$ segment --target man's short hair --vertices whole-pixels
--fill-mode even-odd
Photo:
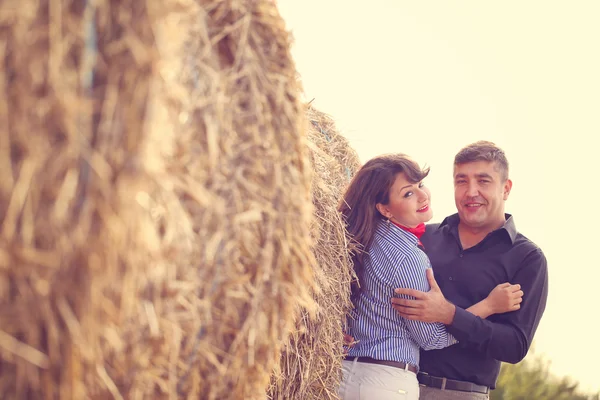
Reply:
[[[489,141],[478,141],[462,148],[456,155],[454,161],[454,165],[458,165],[473,162],[480,161],[495,162],[495,165],[501,176],[504,182],[508,179],[509,173],[509,163],[503,150],[493,143]]]

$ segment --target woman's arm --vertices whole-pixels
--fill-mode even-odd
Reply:
[[[484,319],[491,315],[509,312],[518,310],[522,301],[523,292],[519,284],[513,285],[509,283],[504,283],[496,286],[485,299],[466,309],[469,312]]]

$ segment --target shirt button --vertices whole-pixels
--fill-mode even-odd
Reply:
[[[463,257],[463,253],[460,253],[459,256],[460,257],[462,258]]]
[[[449,279],[451,281],[454,279],[450,276]]]

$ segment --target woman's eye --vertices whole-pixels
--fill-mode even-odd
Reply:
[[[420,182],[418,186],[420,188],[424,187],[425,186],[423,182]]]
[[[407,192],[406,192],[404,196],[406,198],[410,197],[413,193],[414,192],[409,192],[411,191]]]

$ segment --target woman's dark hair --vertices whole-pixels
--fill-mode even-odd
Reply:
[[[407,180],[412,183],[420,182],[429,174],[429,168],[421,169],[417,163],[404,154],[389,154],[376,157],[364,164],[354,177],[348,187],[338,208],[344,218],[347,230],[351,238],[353,247],[352,254],[354,269],[357,276],[359,285],[362,283],[362,275],[364,255],[371,245],[379,222],[384,218],[375,207],[379,203],[385,205],[389,203],[390,190],[399,173],[404,173]],[[352,290],[354,296],[358,293],[358,288],[354,284]]]

